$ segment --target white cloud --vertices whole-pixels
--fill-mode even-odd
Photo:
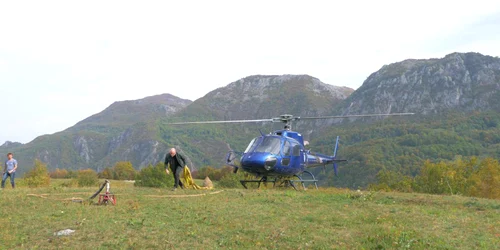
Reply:
[[[59,131],[105,108],[114,101],[139,98],[166,92],[193,100],[216,88],[252,74],[310,74],[327,83],[357,88],[368,75],[386,64],[410,58],[443,57],[446,53],[475,51],[496,56],[500,55],[498,28],[499,24],[500,2],[479,0],[472,2],[446,1],[423,1],[245,1],[87,1],[83,2],[63,1],[4,1],[0,3],[0,82],[5,102],[13,114],[21,118],[26,125],[10,127],[0,124],[0,142],[6,139],[27,142],[39,134]],[[38,114],[52,117],[53,123],[47,122],[34,128]]]

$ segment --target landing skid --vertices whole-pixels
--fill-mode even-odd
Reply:
[[[258,188],[260,188],[261,183],[273,182],[274,184],[276,181],[276,179],[272,181],[268,181],[266,176],[263,177],[259,180],[240,180],[240,182],[245,189],[249,189],[248,188],[246,184],[247,183],[258,183]]]
[[[295,175],[290,178],[282,178],[278,177],[268,181],[267,175],[258,180],[240,180],[240,182],[245,189],[248,189],[247,183],[258,183],[258,188],[260,188],[261,183],[267,184],[268,182],[273,183],[274,188],[278,182],[278,187],[287,187],[291,186],[298,191],[296,183],[300,183],[303,189],[307,190],[306,184],[313,183],[318,190],[318,186],[317,184],[318,180],[315,178],[313,174],[308,171],[304,171],[301,175]]]

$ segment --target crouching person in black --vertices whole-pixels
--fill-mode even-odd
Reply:
[[[184,185],[183,184],[180,180],[180,176],[182,173],[186,164],[185,158],[182,154],[178,153],[177,153],[175,148],[171,148],[169,154],[166,155],[165,162],[165,166],[166,174],[169,174],[169,167],[170,169],[174,175],[174,187],[172,191],[175,191],[179,186],[183,189],[184,189]]]

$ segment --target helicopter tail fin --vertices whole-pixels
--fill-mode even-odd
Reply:
[[[333,158],[335,158],[337,153],[339,142],[339,136],[337,136],[336,140],[336,144],[335,145]]]
[[[339,145],[339,136],[337,136],[334,151],[333,159],[333,164],[334,172],[335,176],[338,176],[338,162],[345,162],[348,160],[337,160],[336,158]]]

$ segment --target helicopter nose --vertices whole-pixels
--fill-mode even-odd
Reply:
[[[270,171],[275,167],[277,163],[277,159],[275,156],[268,153],[250,153],[242,159],[241,164],[244,170],[251,172],[260,173],[264,173]]]

